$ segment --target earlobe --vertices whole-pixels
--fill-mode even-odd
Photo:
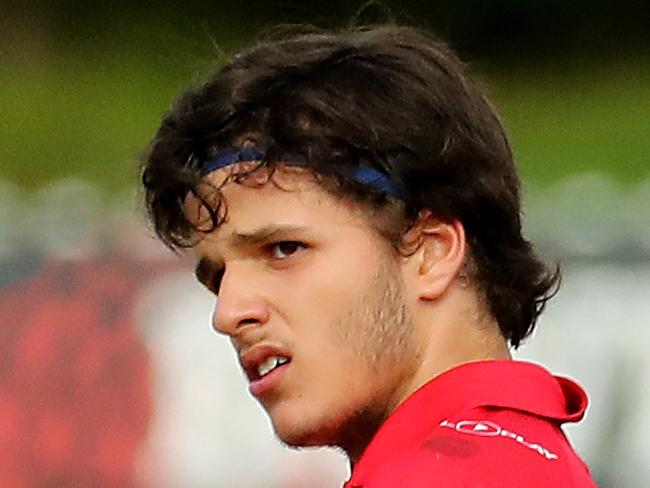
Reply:
[[[464,227],[459,220],[444,221],[427,216],[425,220],[420,223],[420,246],[416,254],[419,261],[417,282],[419,298],[425,300],[435,300],[444,294],[459,273],[465,261],[466,253],[466,241]]]

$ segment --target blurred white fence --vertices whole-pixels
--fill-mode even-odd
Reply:
[[[152,410],[148,433],[137,455],[135,478],[138,485],[156,487],[336,487],[347,475],[347,467],[341,454],[324,450],[297,453],[284,448],[274,439],[267,418],[246,392],[246,386],[227,341],[212,332],[208,322],[214,304],[212,297],[194,282],[188,263],[177,262],[145,231],[141,218],[136,217],[137,199],[129,193],[108,197],[81,180],[69,180],[27,196],[9,184],[0,182],[0,290],[5,290],[38,271],[40,263],[49,258],[90,262],[108,252],[135,260],[166,263],[138,292],[135,309],[137,330],[150,355],[152,370]],[[650,414],[650,284],[650,180],[625,189],[604,175],[581,175],[529,194],[526,199],[526,230],[550,258],[564,261],[564,286],[543,317],[534,336],[519,351],[516,356],[540,362],[555,372],[572,376],[588,388],[592,405],[584,422],[568,430],[578,450],[588,462],[602,487],[635,488],[650,477],[650,427],[646,421]]]

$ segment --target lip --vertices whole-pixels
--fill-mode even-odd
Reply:
[[[290,361],[276,368],[271,372],[259,379],[252,381],[249,385],[249,392],[254,396],[259,398],[260,397],[276,388],[280,381],[284,373],[290,365]]]
[[[250,382],[249,386],[249,390],[251,394],[257,397],[275,388],[286,370],[291,363],[291,356],[281,348],[270,344],[255,345],[240,355],[240,362]],[[273,371],[260,378],[257,372],[258,367],[263,361],[273,356],[282,356],[288,358],[288,362],[275,368]]]

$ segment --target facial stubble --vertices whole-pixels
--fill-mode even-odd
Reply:
[[[332,444],[344,449],[351,458],[357,458],[379,428],[401,400],[400,390],[413,372],[411,366],[417,363],[418,354],[413,321],[406,304],[404,286],[398,265],[391,256],[381,256],[379,261],[367,284],[367,292],[359,296],[358,304],[348,311],[348,317],[341,320],[337,328],[343,331],[343,346],[351,347],[357,363],[352,366],[367,373],[367,381],[375,387],[369,389],[370,395],[363,404],[356,406],[352,414],[340,425],[337,437]]]
[[[352,457],[359,446],[365,446],[396,405],[395,398],[399,396],[399,388],[411,373],[409,365],[414,363],[418,356],[414,335],[413,321],[409,313],[404,296],[404,284],[397,264],[390,256],[380,256],[375,267],[362,288],[355,295],[344,311],[332,320],[330,330],[332,344],[336,350],[346,351],[345,358],[346,367],[361,379],[364,389],[362,393],[352,391],[342,400],[339,395],[332,395],[331,404],[323,408],[321,418],[295,431],[291,439],[284,438],[288,445],[297,446],[330,445],[342,448]]]

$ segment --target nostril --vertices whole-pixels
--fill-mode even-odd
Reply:
[[[239,322],[239,326],[250,325],[258,324],[259,322],[259,320],[251,318],[246,318],[248,319],[244,319]]]

